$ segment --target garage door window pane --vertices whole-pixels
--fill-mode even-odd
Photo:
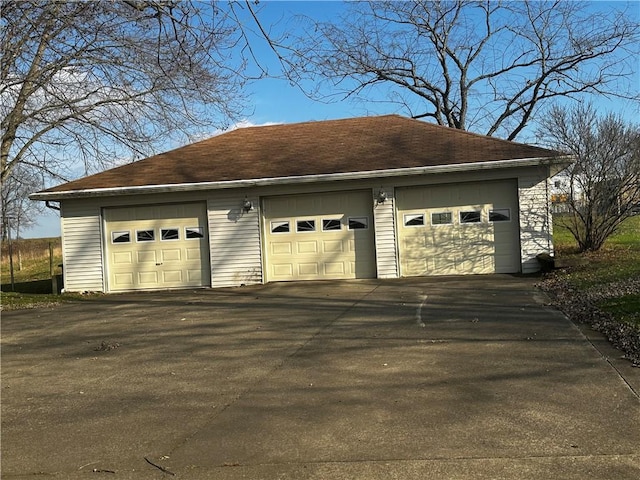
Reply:
[[[496,209],[494,210],[490,210],[489,213],[489,221],[492,222],[497,222],[510,221],[510,210],[508,209]]]
[[[461,211],[460,214],[460,224],[476,223],[480,223],[481,221],[481,213],[478,211]]]
[[[451,212],[437,212],[431,214],[431,221],[432,225],[443,225],[452,224],[452,216]]]
[[[315,230],[315,220],[298,220],[296,224],[296,231],[299,232],[314,232]]]
[[[289,222],[287,221],[275,221],[271,222],[271,232],[274,233],[288,233],[290,230]]]
[[[423,226],[424,224],[424,214],[405,214],[404,217],[404,225],[407,226]]]
[[[115,232],[114,230],[111,235],[112,239],[112,243],[130,243],[131,240],[129,231],[119,231]]]
[[[166,229],[161,229],[161,240],[165,241],[170,240],[179,240],[179,229],[177,228],[170,228]]]
[[[352,217],[348,219],[348,226],[349,230],[362,229],[367,229],[368,227],[368,218],[366,217]]]
[[[154,230],[150,229],[152,230],[140,230],[136,231],[136,238],[137,242],[150,242],[155,240],[155,234]]]
[[[339,219],[323,219],[322,222],[322,227],[323,231],[334,231],[341,230],[341,220]]]
[[[185,229],[185,233],[186,239],[197,239],[204,238],[204,234],[203,227],[186,227]]]

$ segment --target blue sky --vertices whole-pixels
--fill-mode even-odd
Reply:
[[[400,113],[399,107],[386,103],[369,103],[346,101],[327,103],[310,100],[297,87],[290,85],[288,81],[277,79],[262,79],[249,85],[246,90],[249,107],[242,123],[246,125],[260,125],[272,123],[292,123],[306,121],[353,117],[378,114]],[[339,1],[268,1],[262,0],[258,7],[259,15],[264,25],[278,23],[289,28],[296,28],[297,22],[285,20],[296,15],[304,15],[316,19],[325,19],[334,18],[344,10],[344,3]],[[60,235],[60,224],[58,212],[47,210],[38,220],[38,225],[22,232],[21,236],[26,238],[53,237]],[[596,99],[601,110],[620,112],[630,119],[636,120],[638,109],[623,102]],[[278,61],[265,43],[255,43],[254,50],[263,65],[273,72],[278,72]],[[605,9],[623,6],[620,2],[599,1],[592,7]],[[636,14],[640,19],[640,1],[635,0]],[[637,70],[635,80],[640,90],[640,69]],[[527,141],[521,137],[519,141]]]

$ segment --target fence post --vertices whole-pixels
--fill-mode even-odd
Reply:
[[[57,277],[55,274],[54,261],[54,251],[53,242],[49,241],[49,258],[50,270],[50,274],[52,285],[52,294],[58,294]]]
[[[8,233],[9,252],[10,270],[11,291],[15,293],[15,280],[14,276],[13,253],[13,246],[12,242],[10,229],[7,229]]]

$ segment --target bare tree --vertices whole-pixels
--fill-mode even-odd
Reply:
[[[639,24],[634,8],[606,11],[594,9],[590,2],[469,0],[447,1],[412,1],[354,2],[346,16],[329,23],[312,22],[304,37],[296,38],[285,47],[286,37],[280,42],[280,52],[288,51],[289,75],[300,85],[308,85],[307,80],[322,80],[324,84],[312,83],[306,93],[312,97],[330,99],[337,94],[342,98],[387,95],[387,100],[398,104],[415,118],[428,118],[441,125],[514,139],[546,104],[560,97],[578,99],[587,94],[617,96],[639,100],[633,73],[637,66]]]
[[[35,220],[37,216],[42,210],[42,206],[40,202],[36,202],[28,200],[28,195],[43,187],[42,178],[21,165],[15,167],[6,179],[2,183],[2,187],[0,191],[1,237],[2,241],[6,241],[11,232],[15,238],[19,238],[21,231],[35,224]]]
[[[552,148],[574,155],[576,161],[559,178],[560,194],[566,199],[570,213],[560,216],[560,221],[567,227],[577,241],[580,251],[599,250],[606,240],[626,218],[633,214],[640,203],[640,127],[624,121],[621,117],[611,114],[599,117],[595,108],[589,104],[583,105],[579,104],[571,108],[555,106],[543,120],[538,133]]]
[[[64,179],[109,165],[115,160],[129,160],[152,153],[170,140],[179,141],[205,128],[222,125],[239,112],[242,105],[239,94],[242,84],[243,58],[231,56],[242,37],[233,9],[224,3],[169,0],[124,0],[80,2],[45,0],[2,1],[1,17],[0,100],[1,135],[0,154],[1,178],[3,182],[20,166],[51,178]]]

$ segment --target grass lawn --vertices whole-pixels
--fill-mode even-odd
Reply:
[[[59,266],[62,262],[61,243],[60,238],[43,238],[39,239],[23,239],[13,241],[13,255],[14,277],[15,283],[27,283],[29,282],[50,279],[49,243],[53,250],[53,260],[54,270],[56,274],[60,274],[61,270]],[[7,291],[11,281],[8,242],[3,242],[1,253],[1,282],[3,291]]]
[[[3,291],[1,295],[2,310],[11,310],[33,308],[46,307],[56,305],[65,302],[80,300],[85,298],[80,294],[67,293],[62,295],[56,295],[49,293],[31,293],[9,292]]]
[[[627,219],[620,227],[616,233],[609,238],[601,250],[597,252],[576,253],[577,245],[570,233],[558,222],[554,222],[554,241],[557,258],[564,263],[573,266],[560,275],[574,287],[581,291],[604,289],[611,285],[640,280],[640,214]],[[603,300],[597,304],[599,308],[614,315],[616,320],[634,325],[640,330],[640,294],[633,292],[627,292],[622,286],[619,296]]]
[[[619,321],[633,325],[640,331],[640,294],[631,294],[603,301],[598,305],[601,309],[614,315]]]
[[[75,295],[58,295],[52,294],[52,284],[50,270],[49,243],[52,247],[54,271],[61,283],[61,270],[59,266],[62,262],[60,238],[45,238],[41,239],[24,239],[13,241],[14,285],[11,284],[11,273],[8,243],[2,242],[2,259],[0,267],[1,289],[1,304],[3,310],[22,308],[31,308],[50,305],[73,299]]]

